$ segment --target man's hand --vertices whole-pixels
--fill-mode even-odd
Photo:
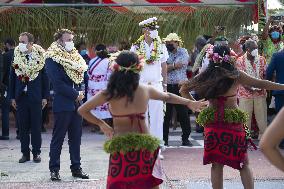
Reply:
[[[175,64],[175,69],[179,69],[183,67],[183,64],[180,62],[176,63]]]
[[[15,99],[11,99],[11,104],[14,109],[17,110],[17,106],[16,101]]]
[[[44,109],[47,104],[47,99],[42,99],[42,109]]]
[[[82,101],[84,98],[84,92],[83,91],[79,91],[79,94],[76,100],[77,101]]]

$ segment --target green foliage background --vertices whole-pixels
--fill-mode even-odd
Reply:
[[[123,40],[128,40],[132,43],[141,35],[141,31],[137,23],[147,18],[154,16],[158,17],[160,26],[159,33],[161,37],[165,37],[169,32],[176,32],[183,38],[185,47],[190,47],[193,43],[197,35],[202,34],[212,34],[216,25],[221,25],[226,27],[227,36],[235,36],[239,34],[241,26],[250,25],[252,18],[252,7],[239,7],[229,8],[225,7],[217,8],[207,7],[199,8],[195,11],[191,13],[165,13],[161,14],[153,13],[150,14],[130,12],[126,13],[119,13],[107,7],[100,8],[15,8],[0,12],[0,39],[2,40],[9,36],[18,39],[19,33],[26,31],[33,33],[39,40],[43,47],[48,47],[53,40],[53,33],[59,28],[65,28],[72,29],[77,35],[77,40],[83,39],[89,44],[100,43],[113,44]]]

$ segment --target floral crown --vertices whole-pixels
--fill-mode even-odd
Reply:
[[[213,45],[209,47],[206,52],[208,54],[206,54],[208,59],[211,61],[212,61],[216,64],[219,64],[223,62],[229,63],[233,63],[234,62],[234,58],[233,57],[229,55],[225,55],[221,56],[217,53],[214,53],[213,50],[214,46]]]
[[[140,55],[139,58],[139,63],[132,64],[131,66],[127,67],[122,66],[118,64],[117,63],[116,61],[117,57],[121,52],[122,51],[118,51],[118,52],[111,54],[111,57],[109,59],[111,63],[110,68],[113,72],[118,71],[126,73],[129,72],[137,73],[141,72],[144,66],[144,62],[142,57]]]

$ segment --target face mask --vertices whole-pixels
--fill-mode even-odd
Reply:
[[[175,48],[173,44],[167,44],[166,47],[169,52],[172,52]]]
[[[72,50],[74,47],[74,42],[72,41],[68,42],[65,42],[65,48],[68,52]]]
[[[280,33],[276,31],[275,31],[271,33],[271,38],[274,39],[279,39],[280,35]]]
[[[254,57],[257,57],[258,55],[258,49],[254,49],[250,54]]]
[[[19,43],[19,48],[20,52],[24,52],[28,51],[27,44],[21,43]]]
[[[85,49],[83,50],[81,50],[80,55],[83,56],[87,55],[88,53],[89,52]]]
[[[148,31],[150,32],[150,36],[153,40],[154,39],[158,38],[158,31],[157,30]]]

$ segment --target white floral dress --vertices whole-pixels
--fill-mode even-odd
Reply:
[[[95,95],[99,92],[105,89],[106,89],[108,80],[111,73],[111,71],[109,68],[109,60],[106,58],[102,59],[98,57],[96,57],[91,60],[90,59],[88,70],[87,72],[89,77],[88,82],[88,87],[87,100],[89,100]],[[101,119],[107,119],[112,117],[108,109],[108,104],[106,103],[100,106],[99,106],[92,110],[91,111],[92,114]]]

